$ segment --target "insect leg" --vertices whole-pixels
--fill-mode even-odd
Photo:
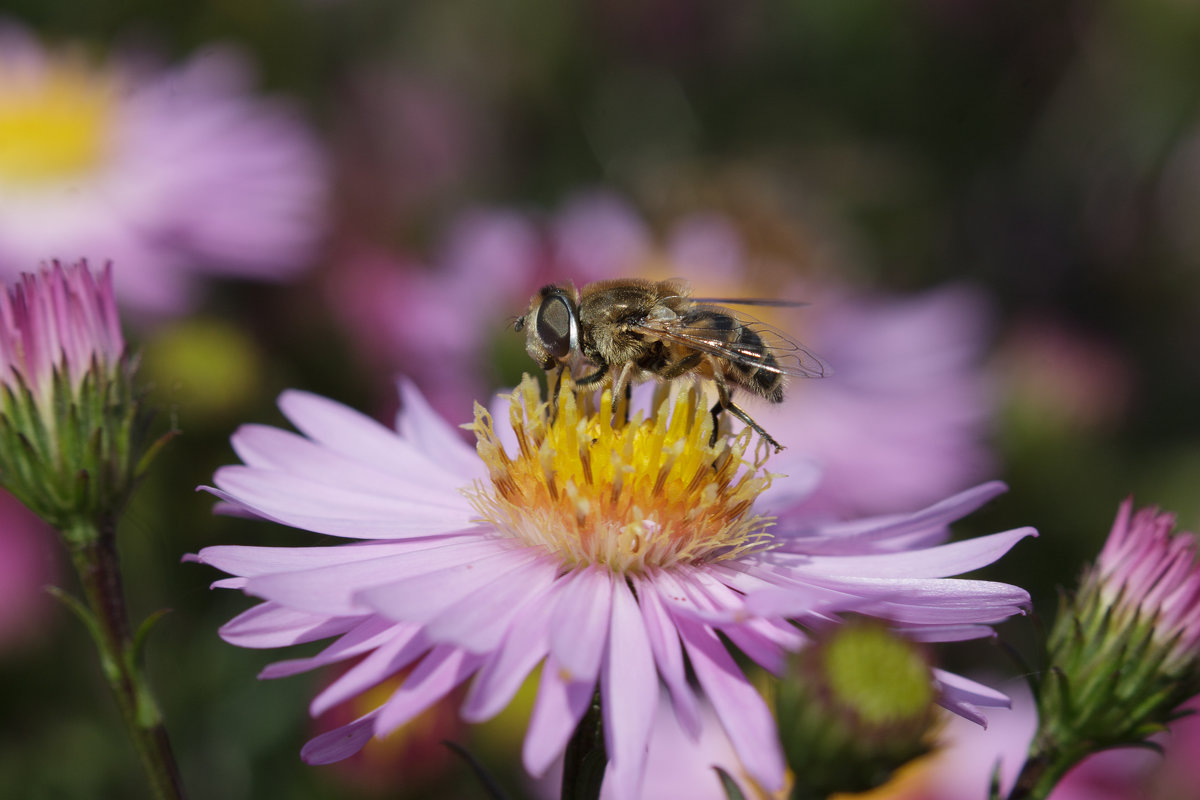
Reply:
[[[548,375],[547,379],[549,392],[551,397],[549,410],[551,423],[556,417],[560,390],[564,371],[564,366],[561,364],[557,364]]]
[[[658,377],[664,380],[668,381],[685,374],[689,372],[699,365],[703,358],[703,354],[699,353],[693,353],[668,366],[658,372]]]
[[[576,386],[589,386],[598,383],[604,379],[608,372],[609,368],[609,364],[605,362],[598,365],[597,369],[593,374],[578,378],[575,382]]]
[[[624,411],[625,422],[628,422],[630,409],[631,393],[631,384],[629,380],[629,376],[633,368],[633,362],[626,362],[622,367],[620,372],[614,380],[612,397],[614,405],[614,417],[617,416],[620,399],[623,395],[625,400]]]
[[[733,403],[731,390],[725,382],[719,376],[714,380],[718,393],[718,401],[711,410],[713,421],[713,432],[710,438],[710,446],[714,445],[717,439],[718,419],[721,410],[727,411],[743,422],[758,434],[762,439],[775,448],[775,452],[781,452],[785,448],[772,437],[741,408]]]

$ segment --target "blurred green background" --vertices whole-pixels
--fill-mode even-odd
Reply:
[[[181,431],[138,494],[119,534],[134,618],[170,607],[150,641],[149,665],[191,796],[196,798],[479,797],[480,792],[437,744],[378,771],[306,767],[298,749],[316,730],[304,711],[320,675],[260,683],[252,678],[276,654],[235,649],[218,641],[216,627],[249,605],[237,592],[209,592],[213,570],[180,562],[181,555],[214,543],[309,543],[303,536],[265,524],[212,516],[212,497],[192,491],[233,458],[227,437],[242,422],[282,423],[273,398],[285,387],[302,387],[376,414],[386,412],[388,377],[373,375],[321,295],[340,247],[363,241],[388,252],[430,254],[457,213],[485,203],[547,213],[580,188],[609,187],[629,196],[653,222],[695,209],[718,208],[762,232],[757,244],[797,263],[829,258],[860,285],[904,293],[965,280],[984,288],[996,305],[990,359],[998,407],[992,442],[1011,492],[962,525],[964,535],[1034,524],[1042,533],[987,573],[1030,589],[1043,616],[1097,548],[1123,496],[1177,510],[1185,528],[1200,523],[1200,80],[1200,6],[1178,0],[837,2],[438,0],[174,0],[6,0],[4,14],[49,40],[81,42],[101,55],[137,42],[173,62],[216,43],[234,43],[252,56],[264,93],[286,96],[312,123],[330,158],[332,229],[308,276],[288,285],[221,282],[189,318],[134,332],[162,422]],[[36,633],[0,653],[0,797],[136,797],[145,790],[82,628],[65,611],[54,608]],[[392,87],[415,84],[448,99],[456,125],[431,136],[449,150],[440,173],[420,176],[421,129],[380,116]],[[439,737],[467,741],[512,786],[520,786],[514,753],[523,717],[468,738],[444,720]],[[1012,670],[996,647],[980,645],[948,656],[956,668],[987,661]],[[504,386],[523,369],[516,340],[488,382]],[[1026,648],[1034,622],[1022,619],[1002,627],[1003,636]]]

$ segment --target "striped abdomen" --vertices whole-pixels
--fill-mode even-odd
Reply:
[[[711,332],[708,338],[716,338],[727,344],[728,353],[719,363],[722,375],[727,381],[776,403],[783,401],[784,377],[778,370],[779,365],[769,346],[758,332],[729,314],[710,308],[700,308],[685,317],[687,324],[699,334],[704,330]]]

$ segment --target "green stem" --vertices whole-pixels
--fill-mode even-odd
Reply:
[[[116,701],[124,723],[141,760],[155,797],[159,800],[180,800],[184,797],[180,777],[158,707],[140,672],[137,654],[131,634],[115,542],[115,525],[110,519],[97,526],[87,525],[65,533],[91,616],[91,627],[99,652],[102,670]]]
[[[1088,748],[1070,748],[1043,747],[1030,754],[1009,795],[1007,800],[1045,800],[1070,769],[1090,753]]]
[[[607,760],[604,738],[600,691],[597,687],[588,710],[577,727],[565,751],[561,793],[562,800],[598,800]]]

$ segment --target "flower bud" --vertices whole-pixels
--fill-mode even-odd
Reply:
[[[1141,743],[1172,720],[1179,705],[1200,690],[1200,570],[1196,562],[1197,543],[1192,534],[1173,532],[1175,516],[1148,507],[1133,513],[1131,500],[1123,502],[1109,537],[1096,563],[1085,573],[1078,594],[1065,601],[1049,639],[1050,672],[1038,689],[1039,729],[1032,750],[1035,757],[1080,751],[1079,757],[1107,748]]]
[[[934,678],[930,667],[920,647],[894,633],[879,621],[855,619],[825,631],[823,637],[795,657],[778,689],[776,707],[782,741],[800,796],[824,797],[837,791],[865,791],[886,782],[895,769],[930,750],[932,729],[936,720]]]
[[[0,484],[45,520],[70,537],[73,531],[94,529],[94,522],[114,516],[124,503],[137,476],[150,419],[142,409],[133,386],[134,367],[127,356],[114,301],[110,266],[94,277],[84,262],[66,267],[56,262],[8,287],[0,295]]]

